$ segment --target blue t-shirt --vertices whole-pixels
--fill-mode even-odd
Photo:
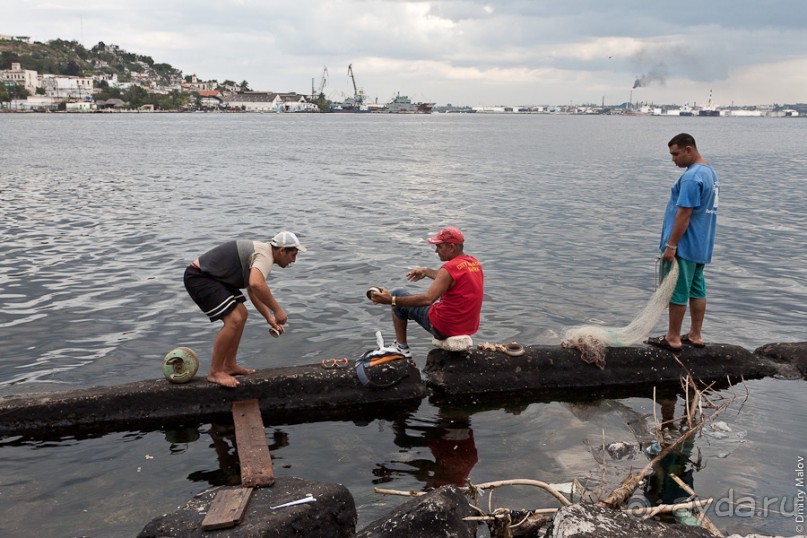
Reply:
[[[660,246],[662,251],[669,240],[678,207],[693,208],[688,228],[677,245],[677,256],[688,261],[705,264],[711,262],[717,221],[718,193],[719,184],[717,174],[712,167],[702,164],[695,164],[690,166],[672,187],[663,222]]]

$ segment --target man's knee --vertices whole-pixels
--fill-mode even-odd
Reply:
[[[403,296],[407,296],[411,294],[405,289],[407,288],[395,288],[390,291],[391,296],[399,297]]]
[[[393,317],[398,319],[404,321],[408,320],[409,318],[404,307],[397,306],[392,308]],[[406,296],[410,295],[405,288],[396,288],[390,291],[391,296],[395,297],[399,297]]]
[[[236,307],[230,312],[224,316],[223,320],[225,324],[232,324],[237,326],[245,324],[248,316],[248,311],[246,307],[242,303],[238,303]]]

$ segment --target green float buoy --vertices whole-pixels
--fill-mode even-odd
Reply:
[[[162,369],[166,379],[173,383],[186,383],[192,380],[199,368],[199,361],[198,357],[194,351],[186,347],[178,347],[166,354],[162,363]]]

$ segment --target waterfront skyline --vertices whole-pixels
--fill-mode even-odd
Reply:
[[[604,103],[614,105],[630,100],[663,104],[706,104],[711,91],[716,106],[807,102],[807,44],[803,37],[807,23],[807,4],[799,0],[775,0],[769,3],[718,1],[699,6],[698,12],[622,0],[605,3],[589,1],[488,2],[464,1],[407,2],[371,0],[301,1],[293,5],[272,0],[256,4],[243,0],[219,3],[205,1],[164,3],[147,0],[74,4],[63,0],[0,1],[3,14],[0,35],[28,36],[37,42],[57,39],[76,40],[89,48],[101,41],[154,59],[205,79],[248,81],[252,90],[309,92],[320,84],[324,66],[329,70],[324,93],[336,101],[354,92],[346,69],[352,64],[357,83],[371,100],[386,102],[398,92],[415,100],[476,106]]]

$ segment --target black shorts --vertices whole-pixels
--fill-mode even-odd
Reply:
[[[240,303],[247,301],[240,289],[229,286],[207,275],[193,265],[189,265],[186,269],[184,275],[184,284],[190,296],[199,307],[209,318],[211,322],[221,319],[235,308]]]

